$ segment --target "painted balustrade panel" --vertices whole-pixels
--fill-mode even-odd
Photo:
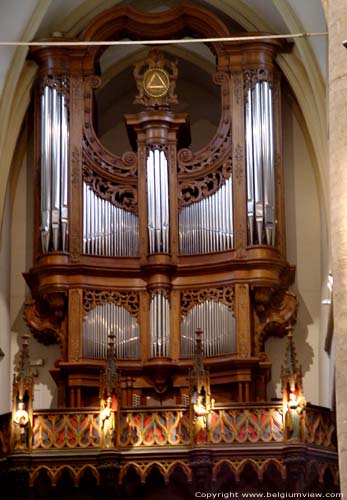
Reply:
[[[181,411],[156,411],[152,412],[130,412],[121,416],[119,431],[119,447],[136,446],[162,446],[166,445],[170,446],[190,444],[191,440],[190,435],[190,420],[188,415]]]
[[[313,444],[328,448],[336,449],[336,426],[329,413],[321,412],[311,408],[307,408],[305,412],[305,442],[308,444]]]
[[[100,447],[99,413],[89,414],[83,414],[58,414],[34,415],[33,422],[32,441],[32,449],[45,449],[56,448],[60,449],[67,448],[81,448]]]
[[[244,410],[237,409],[233,410],[221,410],[218,412],[214,411],[210,416],[210,442],[214,444],[226,443],[265,442],[275,441],[279,442],[283,440],[283,415],[281,409],[246,409]]]
[[[146,447],[164,447],[192,445],[195,441],[192,437],[194,422],[188,409],[181,409],[121,411],[116,415],[116,425],[114,441],[114,445],[120,448]],[[283,410],[281,406],[275,407],[264,407],[255,408],[228,408],[214,409],[209,416],[207,421],[206,444],[217,445],[264,443],[280,443],[284,441]],[[102,448],[101,429],[99,419],[99,412],[59,413],[34,413],[32,431],[32,450],[88,448]],[[309,406],[306,410],[304,419],[305,429],[304,439],[306,444],[319,446],[325,448],[336,449],[335,439],[336,429],[332,415]],[[5,438],[2,446],[3,454],[6,453]]]

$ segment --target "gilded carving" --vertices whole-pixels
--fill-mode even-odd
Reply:
[[[125,308],[133,317],[138,317],[139,313],[139,296],[138,292],[132,291],[127,291],[105,290],[100,291],[96,290],[84,290],[83,297],[83,306],[85,314],[87,313],[98,305],[107,303],[109,302]]]
[[[178,75],[177,62],[173,62],[166,59],[163,52],[154,48],[149,53],[146,59],[138,62],[135,66],[134,71],[134,76],[137,84],[138,94],[133,102],[136,104],[141,104],[148,108],[157,108],[155,109],[169,108],[171,104],[177,104],[177,97],[175,93],[175,88]]]
[[[197,304],[210,300],[217,302],[221,302],[225,305],[232,311],[234,307],[234,287],[228,286],[226,287],[211,288],[197,289],[192,289],[184,290],[181,294],[181,312],[182,318]]]

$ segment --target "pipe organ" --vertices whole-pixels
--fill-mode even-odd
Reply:
[[[68,151],[69,129],[67,105],[64,93],[67,91],[67,82],[63,81],[59,84],[50,82],[44,85],[41,96],[41,228],[41,238],[42,252],[55,251],[66,251],[68,238]]]
[[[217,402],[266,400],[266,385],[271,376],[271,361],[267,358],[264,345],[269,335],[283,335],[296,313],[296,300],[287,290],[293,279],[293,268],[286,262],[281,143],[280,79],[275,59],[284,46],[277,40],[235,42],[210,42],[216,58],[216,72],[211,83],[220,95],[220,116],[215,135],[197,151],[190,149],[189,114],[175,112],[179,99],[198,110],[200,105],[189,101],[191,94],[176,96],[176,84],[180,77],[180,63],[158,49],[150,50],[145,58],[135,64],[133,75],[137,90],[132,97],[141,109],[136,113],[123,115],[132,150],[118,155],[106,149],[97,134],[94,115],[101,85],[117,85],[116,79],[105,83],[98,73],[100,53],[96,47],[33,47],[30,54],[39,67],[35,111],[35,223],[34,266],[25,276],[34,299],[26,305],[25,318],[36,338],[46,344],[60,342],[62,357],[51,372],[59,387],[61,405],[93,405],[97,400],[97,379],[107,356],[107,337],[113,331],[116,357],[122,379],[122,399],[145,406],[147,399],[182,403],[184,394],[189,392],[187,378],[193,362],[195,331],[203,330],[205,364],[211,374],[211,392]],[[142,15],[124,7],[131,21],[121,32],[117,31],[122,23],[107,21],[101,35],[104,39],[152,37],[154,32]],[[162,36],[176,37],[176,24],[161,22],[163,13],[152,14]],[[219,20],[214,25],[218,36],[227,36],[228,30]],[[95,25],[81,34],[82,39],[93,40]],[[189,28],[195,32],[201,28],[200,21]],[[191,17],[200,8],[191,6]],[[181,19],[183,23],[191,23],[189,16]],[[205,101],[204,112],[208,115],[208,105]],[[174,9],[170,15],[181,16]]]

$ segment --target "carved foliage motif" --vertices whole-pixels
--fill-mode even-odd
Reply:
[[[203,198],[213,194],[224,184],[226,179],[229,178],[232,172],[232,162],[231,158],[227,158],[227,160],[216,170],[207,174],[203,177],[198,179],[180,183],[179,188],[179,206],[181,207],[190,205],[191,203],[199,201]]]
[[[119,306],[124,307],[133,317],[138,317],[139,311],[139,294],[134,291],[126,291],[104,290],[100,291],[94,290],[84,290],[83,297],[83,306],[85,313],[87,313],[98,305],[103,304],[109,303],[113,303]]]
[[[94,76],[86,79],[85,83],[84,98],[84,123],[82,153],[83,174],[84,180],[99,196],[122,208],[135,212],[137,211],[137,155],[131,151],[124,153],[121,157],[114,155],[105,149],[96,136],[93,126],[92,106],[93,88],[100,86],[100,79]]]
[[[240,104],[241,103],[242,93],[242,73],[238,71],[234,71],[236,72],[232,72],[232,77],[233,91],[235,99],[236,104]]]
[[[292,293],[286,290],[280,289],[275,289],[264,287],[257,287],[254,292],[254,313],[255,335],[255,345],[256,355],[264,350],[264,342],[267,337],[272,335],[277,336],[283,336],[286,332],[285,328],[290,324],[295,323],[296,319],[298,304],[296,296]]]
[[[69,98],[69,85],[70,87],[69,77],[64,75],[65,76],[60,76],[54,77],[49,75],[44,78],[40,81],[40,91],[42,94],[44,87],[49,86],[47,87],[54,88],[58,91],[57,92],[64,95],[67,103]]]
[[[256,84],[263,81],[268,81],[272,86],[273,80],[273,72],[267,69],[263,68],[259,68],[255,69],[249,69],[245,70],[243,75],[244,77],[244,89],[246,93],[250,88],[254,88]]]
[[[99,197],[110,202],[115,206],[128,210],[134,213],[138,213],[137,187],[129,184],[120,183],[106,178],[106,176],[102,176],[93,170],[87,163],[83,163],[83,179]]]
[[[210,300],[217,302],[221,302],[225,305],[232,311],[234,307],[234,288],[229,286],[230,287],[226,287],[192,290],[184,290],[181,294],[181,313],[183,317],[196,305],[205,301]]]

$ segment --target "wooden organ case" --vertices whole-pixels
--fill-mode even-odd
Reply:
[[[284,335],[287,327],[295,322],[297,299],[288,289],[295,271],[286,261],[282,164],[281,159],[281,82],[274,58],[285,47],[277,40],[248,41],[216,42],[208,44],[216,58],[216,70],[212,84],[220,88],[221,112],[218,129],[211,141],[198,151],[189,150],[190,134],[188,115],[174,112],[177,99],[175,86],[180,77],[179,68],[171,56],[160,50],[148,50],[148,56],[134,66],[134,100],[142,107],[138,113],[124,115],[132,149],[119,156],[108,152],[97,137],[94,125],[94,91],[101,84],[97,72],[100,47],[56,47],[47,45],[32,49],[31,56],[38,65],[38,78],[34,96],[35,148],[35,188],[34,266],[25,276],[32,295],[25,308],[25,318],[36,339],[45,344],[60,343],[61,356],[51,374],[59,387],[59,407],[98,406],[100,372],[105,366],[109,332],[114,333],[117,364],[121,374],[121,402],[122,406],[183,404],[189,391],[188,374],[193,365],[196,329],[203,329],[204,362],[210,373],[211,392],[216,403],[267,401],[266,386],[271,377],[271,361],[265,354],[264,342],[269,335]],[[80,34],[79,40],[178,38],[185,34],[203,37],[226,37],[231,35],[226,26],[212,14],[199,7],[185,5],[159,14],[142,14],[128,7],[114,9],[100,15]]]

